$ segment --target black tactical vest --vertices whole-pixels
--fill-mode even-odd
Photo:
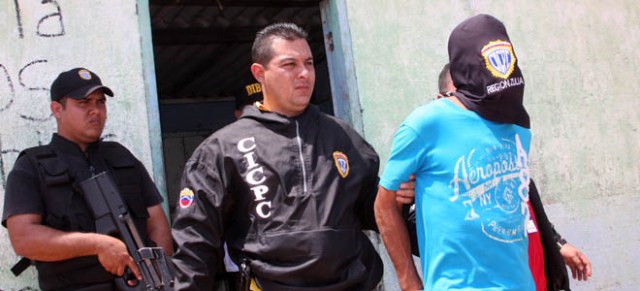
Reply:
[[[45,207],[43,218],[44,225],[63,231],[96,232],[95,222],[90,210],[77,186],[80,181],[75,177],[74,172],[62,156],[57,153],[53,146],[45,145],[24,150],[20,155],[26,155],[37,170],[40,183],[40,189]],[[147,245],[151,245],[147,235],[146,222],[149,216],[144,201],[141,184],[142,179],[140,170],[136,168],[137,160],[120,144],[113,142],[101,142],[99,150],[90,157],[92,165],[101,170],[107,170],[111,172],[122,195],[123,200],[127,205],[138,230]],[[75,285],[80,286],[112,281],[113,275],[104,270],[95,255],[56,262],[35,262],[39,275],[40,287],[44,290],[54,290],[66,286]]]

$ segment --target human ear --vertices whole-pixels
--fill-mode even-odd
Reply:
[[[264,66],[258,63],[253,63],[251,66],[251,71],[254,77],[259,83],[263,84],[264,82],[264,70],[265,72]]]
[[[62,104],[56,101],[51,101],[50,105],[50,109],[52,113],[56,119],[59,119],[61,115],[61,112],[63,108]]]

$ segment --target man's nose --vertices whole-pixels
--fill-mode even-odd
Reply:
[[[310,74],[312,73],[313,67],[310,67],[303,65],[299,73],[298,77],[304,79],[308,79]]]
[[[100,110],[100,104],[97,102],[89,102],[89,111],[92,112],[99,112]]]

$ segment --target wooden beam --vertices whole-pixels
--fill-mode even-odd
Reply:
[[[241,43],[252,43],[256,34],[263,27],[232,27],[230,28],[152,28],[153,42],[155,46],[172,45],[195,45],[218,44]],[[311,42],[317,39],[323,39],[322,25],[313,25],[308,30],[309,38]]]
[[[264,1],[256,0],[220,0],[220,4],[224,7],[280,7],[284,8],[289,7],[318,7],[320,0],[263,0]],[[150,6],[207,6],[211,5],[218,6],[218,0],[150,0]]]

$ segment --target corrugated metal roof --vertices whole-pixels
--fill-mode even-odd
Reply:
[[[197,99],[218,99],[231,97],[235,91],[252,79],[249,68],[251,63],[250,50],[256,32],[272,22],[287,21],[296,23],[308,31],[316,66],[326,66],[319,2],[310,0],[302,1],[234,1],[212,0],[150,0],[150,7],[157,87],[160,100],[192,98]],[[318,75],[318,80],[327,77]]]

